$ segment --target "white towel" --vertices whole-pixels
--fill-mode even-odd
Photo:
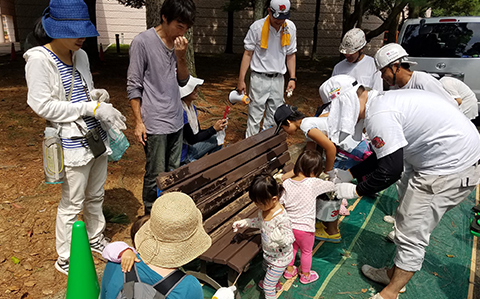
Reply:
[[[357,94],[356,95],[357,88],[351,88],[348,90],[342,90],[341,95],[331,102],[328,120],[328,136],[331,141],[336,144],[341,144],[344,139],[350,135],[352,135],[353,140],[360,141],[362,137],[361,135],[363,128],[363,121],[357,125],[360,109],[360,103]]]
[[[194,135],[198,133],[199,131],[198,118],[193,104],[192,103],[189,107],[183,100],[182,102],[181,100],[184,111],[187,113],[188,122],[191,128]]]

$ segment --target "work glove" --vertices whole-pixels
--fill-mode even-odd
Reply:
[[[111,128],[113,127],[120,130],[124,130],[127,128],[125,123],[126,119],[118,110],[114,108],[110,103],[103,103],[99,103],[93,114],[94,117],[99,120],[108,127]]]
[[[241,219],[243,220],[235,221],[232,226],[234,232],[237,232],[239,228],[243,228],[248,227],[248,221],[245,219]]]
[[[283,174],[283,170],[279,170],[276,174],[273,175],[273,177],[276,181],[278,184],[282,184],[283,182],[282,178]]]
[[[349,170],[344,170],[336,168],[333,169],[327,172],[330,178],[329,180],[335,183],[336,184],[346,182],[350,182],[353,180],[353,176],[351,174]]]
[[[222,287],[217,290],[213,296],[212,299],[234,299],[235,297],[235,296],[234,292],[236,291],[236,287],[235,286],[234,286],[227,287]]]
[[[285,238],[284,233],[283,235],[281,231],[278,227],[274,229],[270,236],[270,241],[274,243],[278,244],[279,247],[283,247],[286,245],[285,242]]]
[[[93,101],[108,103],[109,103],[110,99],[109,93],[104,89],[94,89],[90,91],[90,95]]]
[[[335,193],[338,199],[349,199],[358,198],[359,196],[356,191],[356,185],[351,183],[339,183],[335,185]]]

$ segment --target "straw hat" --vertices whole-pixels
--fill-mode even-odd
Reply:
[[[94,25],[90,20],[86,3],[82,0],[51,0],[49,5],[43,13],[42,22],[43,27],[47,35],[52,39],[71,38],[82,38],[98,36],[99,35]]]
[[[189,196],[180,192],[171,192],[163,195],[158,198],[153,205],[150,218],[139,230],[135,237],[135,243],[137,246],[137,250],[145,263],[160,267],[169,268],[177,268],[188,263],[206,251],[211,245],[211,239],[203,228],[201,212]]]

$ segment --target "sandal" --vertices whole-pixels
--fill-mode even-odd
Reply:
[[[284,275],[283,275],[285,279],[290,279],[294,277],[298,274],[298,271],[296,266],[293,266],[293,268],[294,268],[292,272],[290,272],[286,270],[285,269]]]

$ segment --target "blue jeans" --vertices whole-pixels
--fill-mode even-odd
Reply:
[[[146,156],[146,162],[143,189],[143,201],[145,209],[145,214],[149,214],[154,201],[157,199],[157,193],[156,178],[160,172],[167,172],[179,167],[180,163],[180,159],[183,141],[183,128],[174,133],[161,135],[147,134],[147,140],[145,143],[144,149]]]
[[[217,140],[216,134],[214,134],[208,139],[204,141],[198,142],[192,145],[188,145],[188,151],[186,160],[181,162],[185,164],[199,159],[208,153],[209,154],[219,150],[222,148],[222,145],[218,145]]]

